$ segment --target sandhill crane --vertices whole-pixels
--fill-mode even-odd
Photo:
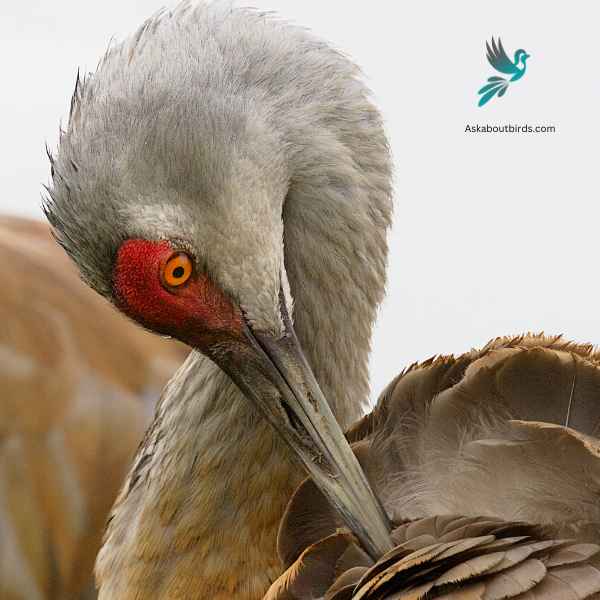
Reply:
[[[0,222],[0,273],[3,283],[0,299],[0,502],[0,598],[19,600],[70,600],[95,597],[92,572],[104,525],[148,420],[151,398],[156,399],[162,386],[184,356],[180,348],[137,330],[80,282],[73,267],[51,238],[47,224],[13,217],[1,217]]]
[[[224,4],[186,4],[148,20],[132,37],[108,50],[95,73],[77,81],[69,122],[55,154],[45,210],[59,241],[76,263],[89,285],[146,328],[177,338],[196,349],[167,387],[112,514],[96,566],[101,598],[260,598],[293,556],[278,557],[275,538],[286,505],[306,469],[319,492],[360,543],[362,554],[372,561],[393,548],[389,517],[374,494],[329,409],[344,427],[357,420],[368,397],[367,362],[372,323],[385,286],[386,234],[391,218],[390,158],[381,120],[353,63],[305,31],[250,10]],[[521,406],[518,388],[510,406]],[[381,494],[390,512],[390,494]],[[406,516],[428,516],[415,510]],[[492,350],[483,355],[493,362]]]

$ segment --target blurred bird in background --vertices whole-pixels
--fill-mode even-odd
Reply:
[[[0,217],[0,277],[3,283],[0,295],[0,507],[0,597],[4,600],[85,600],[95,597],[92,569],[109,510],[118,491],[160,391],[185,354],[182,347],[137,329],[81,283],[69,260],[56,245],[46,224],[12,217]]]

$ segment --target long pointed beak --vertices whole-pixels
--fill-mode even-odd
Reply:
[[[287,334],[280,340],[254,332],[249,326],[245,326],[245,334],[254,351],[255,358],[260,365],[263,375],[270,380],[280,394],[279,402],[261,395],[255,388],[242,382],[241,388],[258,406],[271,423],[293,450],[314,481],[372,557],[377,558],[392,548],[389,519],[376,497],[331,410],[302,351],[283,301],[282,311]]]

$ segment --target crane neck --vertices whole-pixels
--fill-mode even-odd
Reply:
[[[220,599],[259,600],[282,569],[276,550],[277,531],[286,503],[304,474],[282,441],[226,374],[206,357],[193,352],[166,388],[119,499],[116,503],[96,566],[101,600],[116,598],[163,599],[199,595]],[[368,359],[371,330],[378,302],[383,294],[386,253],[384,215],[321,191],[321,206],[302,182],[291,188],[283,210],[286,272],[294,302],[294,327],[315,374],[340,423],[345,427],[359,417],[368,399]]]
[[[276,553],[277,529],[286,504],[303,473],[282,441],[243,394],[214,363],[194,352],[167,386],[113,513],[97,564],[97,574],[101,587],[100,599],[118,598],[161,599],[202,596],[220,599],[259,600],[282,567]],[[349,77],[343,94],[316,86],[313,96],[317,99],[324,95],[323,103],[301,101],[294,109],[293,119],[282,109],[271,111],[273,131],[281,132],[287,165],[294,165],[282,210],[285,271],[293,301],[292,315],[297,336],[320,385],[342,427],[347,427],[365,411],[369,396],[368,363],[373,322],[384,293],[387,250],[386,236],[391,217],[390,159],[378,111],[369,103],[363,86]],[[334,122],[333,113],[342,117]]]
[[[209,597],[217,599],[259,600],[282,569],[276,550],[276,539],[279,522],[291,493],[302,478],[302,470],[292,462],[288,449],[228,377],[211,361],[194,351],[168,385],[157,408],[154,419],[139,449],[127,481],[115,505],[96,565],[96,574],[100,589],[99,599],[126,598],[165,600],[175,597]]]
[[[332,165],[330,171],[323,167],[318,179],[333,182],[328,185],[315,185],[311,178],[314,174],[296,178],[283,207],[285,267],[294,303],[293,316],[295,330],[311,367],[338,421],[344,429],[357,420],[368,407],[370,389],[368,367],[372,331],[378,308],[384,294],[386,277],[387,247],[386,235],[391,215],[389,192],[390,179],[385,160],[378,162],[376,174],[365,159],[352,157],[353,164],[365,160],[362,170],[340,168],[339,148],[333,145],[334,156],[324,155],[322,148],[317,157],[303,156],[304,161]]]

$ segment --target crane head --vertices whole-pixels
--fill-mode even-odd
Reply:
[[[206,355],[225,371],[282,436],[370,553],[377,556],[390,548],[387,519],[334,418],[298,342],[292,322],[293,306],[284,263],[284,201],[295,179],[309,176],[325,147],[334,145],[349,122],[343,102],[360,100],[366,107],[365,89],[357,83],[352,63],[302,30],[266,20],[262,14],[219,6],[182,4],[176,11],[148,20],[133,37],[109,51],[94,74],[77,81],[68,127],[61,135],[58,153],[52,159],[52,179],[45,208],[58,240],[79,267],[85,281],[136,322],[160,334],[173,336]]]

